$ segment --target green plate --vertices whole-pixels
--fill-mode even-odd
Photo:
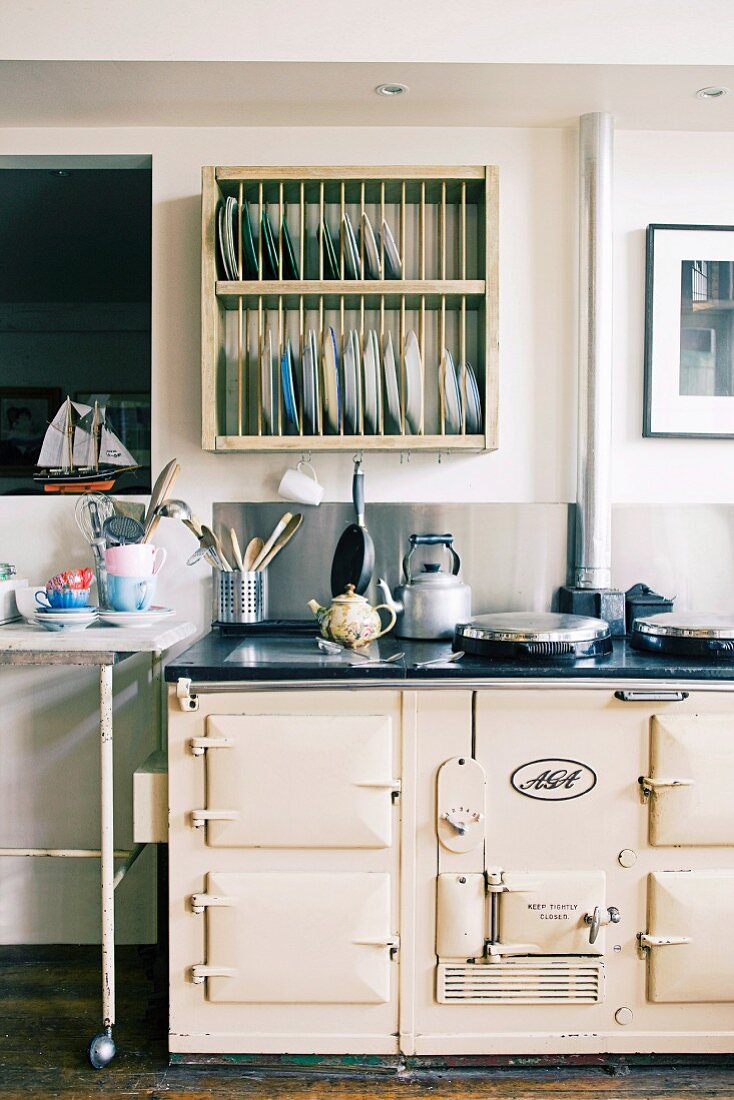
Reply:
[[[243,274],[252,279],[257,279],[259,275],[259,268],[257,254],[247,200],[242,203],[242,230],[243,258],[245,270]]]
[[[268,273],[272,279],[279,279],[279,267],[278,254],[272,229],[266,210],[264,209],[262,213],[261,224],[261,230],[263,246],[263,258],[267,263]]]
[[[289,277],[295,280],[300,280],[299,270],[285,216],[284,214],[281,220],[281,231],[283,243],[284,263],[284,268],[288,273]]]
[[[324,255],[324,273],[327,278],[335,279],[339,279],[340,273],[336,252],[328,225],[325,220],[321,220],[320,233],[322,247]]]

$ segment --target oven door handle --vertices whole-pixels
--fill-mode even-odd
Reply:
[[[540,949],[539,945],[532,943],[512,943],[489,942],[486,945],[486,953],[490,959],[500,959],[504,956],[521,956],[540,953]]]
[[[623,702],[681,702],[688,699],[690,692],[679,690],[632,690],[619,690],[614,692],[614,697]]]

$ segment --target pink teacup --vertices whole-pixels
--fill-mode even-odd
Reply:
[[[114,576],[142,577],[156,575],[165,562],[166,556],[166,550],[162,547],[157,548],[149,543],[137,543],[117,546],[105,549],[104,556],[108,574]]]

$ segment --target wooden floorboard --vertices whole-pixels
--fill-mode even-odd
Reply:
[[[163,1020],[146,1011],[153,987],[150,956],[143,958],[135,948],[118,948],[118,1023],[114,1031],[119,1053],[107,1070],[93,1071],[86,1058],[86,1044],[99,1027],[99,948],[0,947],[0,1094],[2,1098],[89,1100],[98,1096],[168,1100],[243,1097],[253,1100],[518,1100],[613,1100],[734,1098],[734,1069],[719,1064],[645,1067],[627,1067],[623,1061],[607,1068],[501,1068],[454,1071],[383,1072],[369,1076],[309,1075],[301,1070],[269,1076],[237,1066],[168,1066]]]

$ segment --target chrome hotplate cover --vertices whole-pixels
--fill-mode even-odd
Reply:
[[[526,612],[503,612],[477,616],[469,622],[458,626],[456,631],[461,637],[489,641],[512,642],[564,642],[571,643],[600,640],[609,636],[609,626],[604,620],[571,614]]]
[[[689,612],[672,612],[658,615],[636,618],[633,628],[634,632],[657,637],[711,639],[734,639],[734,615],[728,614]]]

